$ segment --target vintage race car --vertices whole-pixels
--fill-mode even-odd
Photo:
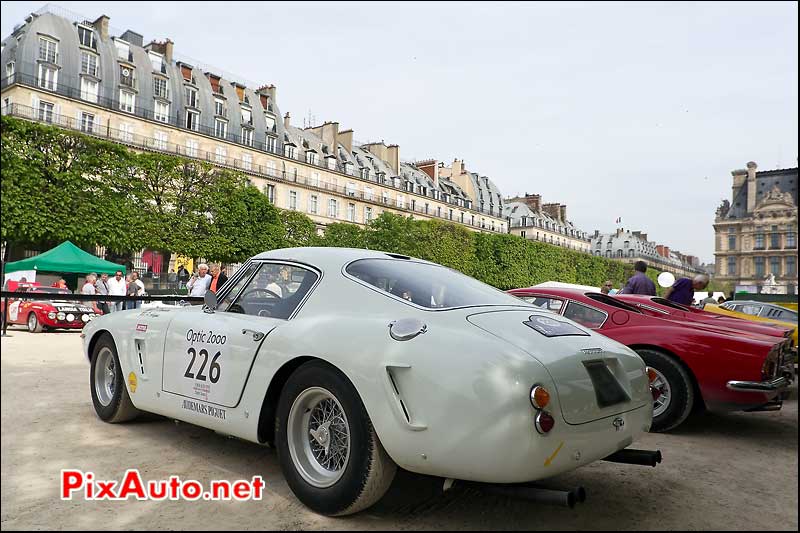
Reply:
[[[798,323],[785,320],[780,320],[772,318],[763,317],[745,313],[738,310],[732,310],[722,306],[711,304],[706,304],[702,310],[706,312],[745,320],[755,322],[773,324],[792,329],[792,337],[795,346],[798,346]]]
[[[88,322],[101,314],[99,310],[84,302],[67,301],[58,299],[58,294],[71,294],[69,290],[52,287],[30,286],[32,287],[21,286],[16,289],[20,292],[26,292],[38,296],[34,299],[10,299],[8,303],[8,323],[26,325],[30,332],[37,333],[47,329],[82,329]]]
[[[653,412],[650,377],[641,358],[623,345],[565,319],[556,317],[446,267],[404,256],[373,251],[329,248],[298,248],[268,251],[247,261],[215,295],[209,291],[205,306],[122,311],[90,322],[84,330],[84,352],[90,363],[90,384],[94,408],[102,421],[123,422],[146,410],[257,443],[274,443],[287,483],[302,502],[317,512],[332,515],[351,514],[374,504],[388,488],[398,466],[413,472],[479,484],[523,483],[546,478],[601,459],[656,466],[661,453],[624,449],[650,427]]]
[[[748,300],[731,300],[725,302],[719,306],[721,308],[763,318],[798,324],[798,311],[784,307],[780,305],[764,302]]]
[[[533,287],[508,291],[518,297],[589,327],[634,349],[656,374],[655,386],[658,392],[654,400],[654,417],[652,427],[653,431],[665,431],[678,427],[698,406],[720,411],[746,410],[759,411],[780,409],[794,374],[786,375],[785,359],[790,353],[791,341],[783,336],[764,335],[723,326],[652,316],[615,296],[571,289],[552,289]]]

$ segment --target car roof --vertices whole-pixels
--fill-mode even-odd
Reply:
[[[513,294],[525,292],[536,293],[551,296],[560,296],[566,298],[573,298],[582,297],[588,294],[594,294],[592,293],[602,294],[595,291],[590,291],[571,288],[543,287],[532,286],[532,287],[514,289],[507,291]]]
[[[351,248],[321,247],[296,247],[271,250],[264,252],[253,257],[254,260],[275,260],[294,261],[322,268],[333,268],[338,269],[349,262],[359,259],[381,259],[412,260],[423,263],[434,264],[424,260],[403,255],[380,251]]]

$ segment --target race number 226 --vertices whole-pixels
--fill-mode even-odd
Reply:
[[[205,349],[200,349],[198,353],[193,347],[189,347],[187,353],[192,356],[185,372],[184,377],[201,381],[209,380],[212,383],[217,383],[220,378],[221,368],[217,360],[221,355],[219,351],[214,355],[209,366],[207,376],[203,373],[208,362],[209,354]],[[202,362],[195,375],[192,371],[193,367],[198,356],[202,358]]]

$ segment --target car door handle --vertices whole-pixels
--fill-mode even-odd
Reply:
[[[242,329],[242,334],[252,334],[253,338],[253,340],[257,342],[264,338],[265,334],[262,332],[257,331],[248,329]]]

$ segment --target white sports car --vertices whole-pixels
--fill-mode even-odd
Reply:
[[[91,364],[91,393],[96,412],[104,422],[123,422],[146,410],[257,443],[275,445],[286,480],[299,499],[314,511],[330,515],[352,514],[377,502],[389,487],[398,466],[409,471],[446,478],[445,485],[458,480],[507,489],[503,484],[532,482],[602,459],[656,466],[661,453],[624,449],[651,426],[653,406],[647,369],[638,355],[623,345],[448,268],[410,257],[374,251],[330,248],[297,248],[270,251],[250,259],[216,294],[208,293],[205,306],[124,311],[97,318],[84,327],[84,351]]]

